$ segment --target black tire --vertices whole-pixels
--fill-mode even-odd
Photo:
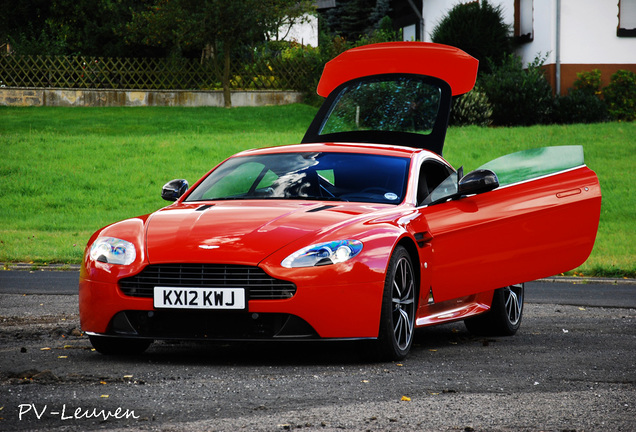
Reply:
[[[133,355],[142,353],[152,344],[153,340],[149,339],[122,338],[116,337],[109,337],[93,335],[89,335],[90,342],[97,352],[106,355]]]
[[[398,246],[391,257],[386,276],[382,304],[380,326],[377,344],[377,353],[382,360],[400,360],[406,357],[412,345],[414,333],[414,327],[417,304],[417,281],[410,255],[404,247]]]
[[[464,322],[467,328],[471,333],[482,336],[510,336],[515,334],[520,326],[523,312],[524,298],[524,283],[513,285],[495,290],[491,308],[488,312],[465,320]]]

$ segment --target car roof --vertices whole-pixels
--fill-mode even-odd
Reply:
[[[312,152],[331,152],[371,154],[412,158],[416,154],[424,152],[434,155],[434,153],[424,149],[409,147],[390,145],[359,143],[348,143],[329,142],[325,143],[300,144],[279,146],[248,150],[238,153],[232,157],[243,156],[287,153],[301,152],[303,153]]]

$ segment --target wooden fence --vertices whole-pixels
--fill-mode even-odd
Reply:
[[[9,55],[0,57],[0,86],[17,87],[136,89],[153,90],[157,89],[174,90],[217,90],[222,88],[222,66],[213,61],[202,61],[191,59],[135,58],[113,58],[74,56],[29,56]],[[288,61],[277,56],[248,63],[233,62],[230,78],[230,88],[235,89],[258,90],[305,90],[312,86],[312,81],[316,74],[316,69],[321,66],[299,57]]]

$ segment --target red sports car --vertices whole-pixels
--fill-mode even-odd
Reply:
[[[224,160],[190,188],[184,179],[166,183],[161,195],[174,203],[151,214],[118,222],[97,231],[89,240],[81,270],[79,292],[81,324],[97,351],[107,354],[143,352],[155,339],[262,340],[370,339],[383,359],[401,359],[410,351],[414,328],[463,319],[470,332],[510,336],[518,330],[523,312],[524,282],[566,271],[583,263],[591,252],[599,220],[601,194],[596,174],[584,165],[581,146],[550,147],[507,155],[465,175],[441,158],[452,97],[470,91],[475,81],[478,61],[456,48],[428,43],[408,42],[371,45],[349,50],[327,64],[317,90],[327,98],[300,144],[246,151]]]

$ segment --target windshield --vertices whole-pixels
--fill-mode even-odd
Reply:
[[[311,153],[284,153],[230,158],[216,169],[186,198],[186,202],[206,200],[235,199],[291,199],[332,200],[396,204],[402,201],[405,193],[410,158],[375,155],[331,152],[315,152]]]
[[[423,81],[423,77],[411,76],[401,76],[397,77],[370,79],[355,82],[341,90],[341,91],[320,131],[320,135],[343,132],[372,130],[415,133],[429,135],[433,129],[440,109],[441,91],[440,87]]]

